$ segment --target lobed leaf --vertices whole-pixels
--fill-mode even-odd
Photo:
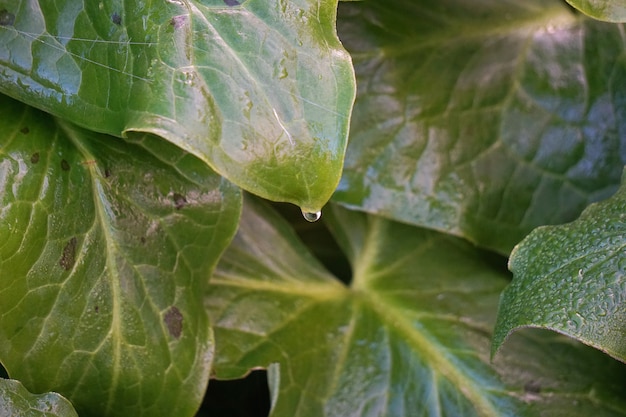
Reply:
[[[65,398],[55,393],[35,394],[29,393],[20,382],[15,380],[0,379],[0,417],[79,417],[71,405]]]
[[[147,135],[134,145],[117,138],[91,133],[0,95],[0,356],[0,360],[12,378],[18,379],[32,392],[56,391],[70,399],[81,416],[191,416],[203,400],[213,355],[213,337],[203,305],[203,290],[215,264],[234,233],[240,212],[240,190],[211,171],[202,161],[161,140]]]
[[[274,416],[415,416],[420,415],[465,416],[607,416],[626,415],[625,389],[617,382],[624,379],[626,368],[601,353],[554,334],[523,333],[492,366],[489,360],[490,337],[499,294],[508,281],[505,272],[483,260],[479,251],[457,238],[330,206],[324,216],[351,262],[354,273],[351,285],[347,288],[323,269],[296,237],[293,231],[267,207],[252,199],[246,199],[239,231],[217,266],[206,300],[216,335],[215,373],[218,378],[237,378],[254,368],[268,366]]]
[[[612,22],[622,22],[626,21],[626,1],[622,0],[567,0],[572,6],[589,16],[600,20]]]
[[[589,203],[608,197],[618,186],[622,168],[626,161],[626,65],[622,26],[594,21],[577,15],[561,0],[536,0],[520,2],[444,0],[396,0],[384,2],[341,3],[339,10],[339,34],[353,57],[359,87],[353,115],[350,142],[346,158],[344,174],[333,200],[345,205],[390,218],[458,235],[505,254],[536,226],[572,221]]]
[[[515,248],[511,256],[509,266],[514,275],[514,280],[502,295],[493,344],[494,353],[501,346],[508,335],[520,327],[538,327],[553,330],[575,338],[626,363],[626,177],[625,173],[622,187],[614,196],[603,202],[594,204],[587,208],[576,221],[566,225],[537,228]]]
[[[355,87],[354,76],[350,58],[337,39],[335,25],[337,0],[199,0],[78,2],[73,0],[46,1],[2,0],[0,4],[0,91],[89,129],[114,135],[131,137],[146,132],[158,135],[198,157],[232,182],[266,198],[294,203],[309,211],[317,212],[330,197],[340,178]]]

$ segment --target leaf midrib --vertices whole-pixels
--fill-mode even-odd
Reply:
[[[112,343],[112,354],[111,381],[104,415],[111,415],[113,405],[116,403],[114,399],[120,380],[120,376],[123,338],[122,337],[122,316],[120,298],[121,290],[118,280],[114,279],[109,275],[109,279],[111,291],[112,308],[111,315],[111,327],[109,333]],[[108,217],[103,208],[102,203],[98,198],[99,193],[96,191],[101,191],[101,185],[96,180],[93,167],[89,165],[89,175],[91,182],[93,201],[96,212],[95,217],[103,234],[106,248],[106,267],[109,272],[118,270],[115,260],[114,239],[104,221]],[[68,124],[60,119],[56,119],[56,122],[59,127],[66,135],[81,154],[85,156],[87,160],[95,160],[96,158],[81,142],[78,138],[75,130]]]
[[[364,303],[368,307],[378,315],[390,333],[394,331],[404,335],[403,341],[411,346],[414,353],[420,356],[433,370],[448,379],[474,406],[481,416],[486,417],[490,416],[501,417],[501,412],[483,395],[483,391],[475,379],[468,375],[460,369],[449,359],[450,352],[428,334],[417,330],[401,311],[388,303],[381,297],[371,293],[362,292],[359,297]]]
[[[454,384],[484,417],[498,417],[502,415],[483,394],[482,390],[477,385],[476,380],[461,370],[448,358],[451,353],[427,332],[421,332],[416,329],[403,311],[388,302],[380,295],[368,288],[367,284],[371,279],[369,272],[375,267],[374,263],[378,257],[386,230],[389,222],[382,218],[377,217],[369,224],[364,246],[356,258],[354,268],[353,289],[354,302],[360,301],[378,315],[387,329],[392,329],[405,336],[403,340],[412,347],[412,351],[422,356],[432,369],[442,375]]]

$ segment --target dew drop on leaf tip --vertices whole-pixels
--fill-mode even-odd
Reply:
[[[314,222],[318,221],[321,217],[322,214],[321,211],[313,212],[309,212],[302,210],[302,214],[305,219],[306,220],[310,222]]]

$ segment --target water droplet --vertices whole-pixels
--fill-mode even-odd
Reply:
[[[302,211],[303,216],[305,219],[306,220],[310,222],[314,222],[318,221],[321,217],[321,211],[314,212],[310,212]]]

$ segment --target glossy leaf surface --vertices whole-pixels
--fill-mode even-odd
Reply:
[[[28,392],[20,382],[15,380],[0,379],[0,417],[78,417],[70,402],[61,396],[55,393],[35,394]]]
[[[24,1],[2,0],[0,4],[0,91],[90,129],[118,136],[147,132],[160,136],[200,158],[229,180],[252,192],[274,200],[289,201],[315,213],[329,199],[340,178],[355,85],[350,58],[337,39],[335,31],[336,0],[268,0],[122,1]]]
[[[626,1],[622,0],[567,0],[570,4],[582,12],[593,18],[605,21],[616,22],[622,22],[626,21]]]
[[[345,205],[406,222],[456,234],[505,254],[536,226],[573,220],[589,203],[609,196],[617,188],[626,156],[626,65],[622,26],[585,19],[560,0],[534,0],[521,2],[444,0],[397,1],[340,3],[339,34],[354,60],[359,85],[343,178],[333,199]]]
[[[265,206],[247,199],[238,233],[218,265],[206,300],[215,328],[217,350],[215,368],[217,378],[238,378],[254,367],[270,367],[270,385],[274,392],[272,416],[404,416],[429,415],[456,416],[522,416],[533,415],[570,416],[605,416],[626,415],[625,391],[618,382],[626,376],[622,366],[601,353],[554,334],[525,333],[517,337],[493,368],[489,363],[490,336],[499,294],[507,282],[506,274],[482,260],[479,251],[459,239],[331,206],[323,213],[352,264],[354,274],[350,288],[343,285],[321,267],[286,224]],[[594,386],[606,402],[597,402],[588,386]]]
[[[500,347],[507,336],[517,328],[530,326],[550,329],[573,337],[599,349],[626,363],[626,175],[624,183],[616,195],[605,201],[592,205],[583,212],[579,219],[567,225],[543,227],[534,231],[515,248],[510,259],[510,268],[514,275],[513,283],[503,292],[494,340],[494,350]]]
[[[0,355],[0,360],[11,377],[19,380],[32,392],[56,391],[70,399],[81,416],[190,416],[198,407],[205,392],[213,354],[213,341],[201,294],[214,265],[236,229],[241,203],[239,189],[209,170],[200,160],[163,141],[146,135],[139,144],[129,144],[118,138],[87,132],[0,95]]]

